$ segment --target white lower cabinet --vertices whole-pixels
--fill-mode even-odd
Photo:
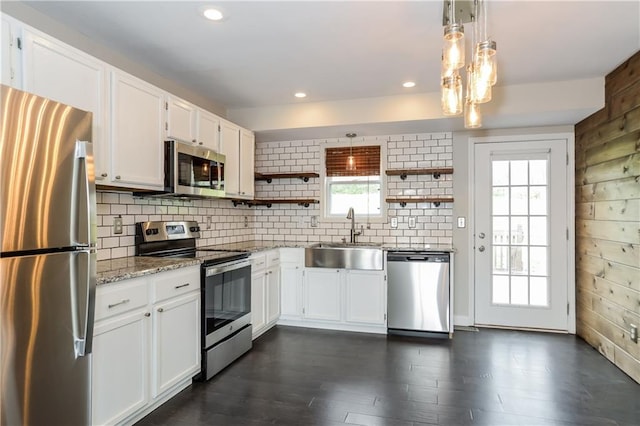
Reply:
[[[191,383],[191,379],[200,369],[200,266],[193,266],[99,286],[96,292],[96,306],[92,363],[92,425],[133,424]]]
[[[337,269],[313,268],[305,269],[303,318],[327,321],[341,321],[341,270]]]
[[[280,283],[279,250],[271,250],[271,251],[254,254],[251,259],[252,265],[251,302],[252,334],[253,340],[275,325],[280,316]]]
[[[152,397],[156,397],[168,390],[186,377],[191,377],[200,369],[200,336],[185,330],[199,330],[200,318],[200,292],[191,292],[187,296],[171,299],[154,306],[153,354],[154,376],[154,383]]]
[[[384,270],[367,271],[363,270],[319,268],[305,268],[298,274],[296,267],[292,264],[287,270],[283,269],[282,288],[282,314],[279,323],[285,325],[386,334],[386,279]],[[299,299],[297,282],[301,282],[302,295]]]
[[[303,304],[302,293],[304,262],[304,248],[281,248],[280,251],[280,312],[280,317],[281,321],[292,320],[298,320],[302,318],[302,306]]]

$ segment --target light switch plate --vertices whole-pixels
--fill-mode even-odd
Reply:
[[[318,217],[314,215],[310,217],[312,218],[311,219],[310,226],[316,228],[318,224]]]
[[[397,228],[398,226],[398,218],[396,217],[392,217],[390,222],[391,226],[391,228]]]
[[[408,227],[411,228],[415,228],[416,226],[416,217],[409,217],[408,220]]]
[[[466,218],[464,217],[458,217],[457,220],[457,227],[460,228],[465,228],[466,224]]]

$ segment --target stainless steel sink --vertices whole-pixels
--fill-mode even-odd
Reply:
[[[383,249],[378,245],[367,243],[317,243],[305,249],[305,266],[310,267],[358,269],[361,270],[383,270]]]

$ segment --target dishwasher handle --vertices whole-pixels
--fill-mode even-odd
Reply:
[[[387,257],[387,261],[392,262],[425,262],[444,263],[448,263],[450,259],[449,253],[437,252],[410,252],[405,251],[401,252],[388,252]]]

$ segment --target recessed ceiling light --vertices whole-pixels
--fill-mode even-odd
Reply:
[[[306,93],[302,92],[296,92],[294,96],[298,98],[305,98],[307,96]]]
[[[223,19],[223,15],[219,10],[211,8],[210,8],[203,10],[203,14],[208,20],[218,21]]]
[[[401,84],[406,88],[410,88],[415,87],[416,83],[412,81],[408,81]]]

